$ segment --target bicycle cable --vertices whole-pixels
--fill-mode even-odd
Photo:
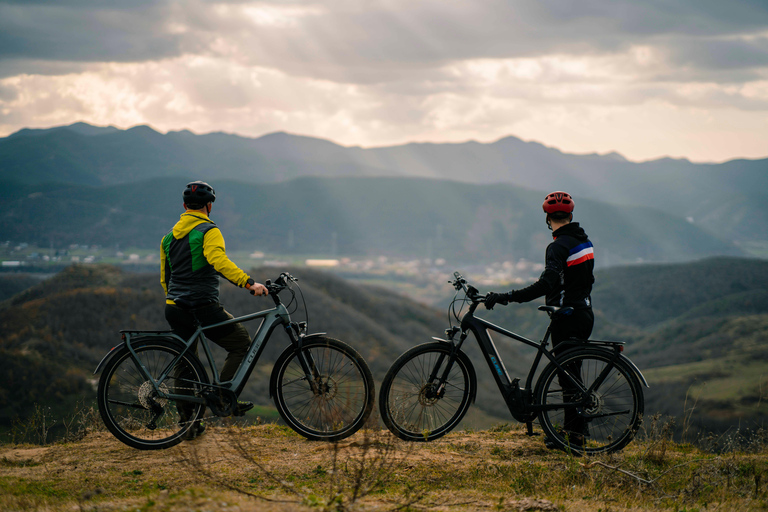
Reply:
[[[459,323],[461,320],[461,315],[464,306],[468,299],[466,295],[461,299],[457,299],[460,290],[457,291],[449,307],[449,315],[448,313],[449,321],[449,326],[453,328],[453,319],[450,317],[452,312],[454,317]],[[462,303],[458,313],[456,312],[455,305],[458,302]]]
[[[307,308],[305,296],[304,297],[303,291],[297,281],[296,279],[295,281],[293,281],[298,289],[301,297],[304,308],[305,314],[305,322],[308,330],[309,323],[308,312],[308,308]],[[295,312],[298,308],[298,303],[297,301],[296,309],[292,312],[291,313]],[[295,295],[294,293],[294,297],[295,299]]]
[[[296,292],[290,287],[287,283],[284,289],[288,289],[291,294],[291,299],[285,307],[288,311],[289,314],[295,313],[298,307],[298,303],[295,298]],[[293,310],[289,309],[293,306],[295,306]]]

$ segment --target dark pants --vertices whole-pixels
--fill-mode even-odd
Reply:
[[[240,322],[205,331],[204,335],[218,345],[225,349],[228,353],[220,375],[221,382],[231,381],[237,369],[247,353],[251,341],[248,332]],[[167,304],[165,310],[165,316],[171,328],[176,334],[185,339],[189,339],[195,331],[195,318],[204,327],[234,318],[220,304],[215,303],[203,307],[192,309],[184,309],[175,305]],[[197,340],[191,350],[196,353],[197,349]]]
[[[559,317],[551,324],[551,337],[556,356],[571,347],[567,344],[560,346],[566,340],[570,338],[585,340],[591,335],[594,323],[594,316],[591,308],[574,310],[571,315]],[[583,434],[588,434],[588,426],[586,421],[578,415],[574,409],[565,409],[564,428],[568,432]],[[565,378],[561,376],[560,380],[564,401],[573,400],[579,391]],[[580,380],[581,362],[566,365],[565,369],[573,376]]]

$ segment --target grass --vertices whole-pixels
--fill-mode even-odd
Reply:
[[[178,510],[243,511],[438,510],[443,511],[534,510],[606,512],[649,510],[690,511],[716,510],[721,511],[768,510],[768,444],[765,437],[725,453],[709,453],[690,443],[682,444],[671,441],[670,428],[658,418],[647,418],[645,431],[621,453],[582,459],[544,449],[542,437],[527,437],[522,426],[503,424],[484,431],[454,432],[432,443],[405,443],[383,430],[365,430],[337,444],[309,442],[286,427],[274,424],[211,427],[201,439],[162,451],[137,451],[121,444],[108,433],[90,429],[80,440],[43,446],[16,444],[0,445],[0,510],[36,511],[51,510],[138,510],[153,512]]]
[[[741,414],[753,415],[761,411],[765,414],[768,409],[768,374],[764,358],[752,357],[748,354],[732,354],[717,360],[706,360],[673,366],[650,369],[644,372],[647,379],[655,386],[667,386],[679,383],[687,388],[689,398],[698,401],[700,406],[715,410],[722,410],[722,414],[733,418]]]

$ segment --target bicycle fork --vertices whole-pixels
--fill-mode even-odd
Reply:
[[[303,322],[300,323],[292,322],[284,327],[297,351],[297,358],[307,381],[311,389],[315,396],[320,396],[328,393],[328,384],[322,382],[322,378],[311,353],[303,350],[303,342],[306,335],[306,324]]]
[[[446,330],[447,340],[436,338],[432,338],[439,341],[451,344],[451,350],[449,354],[440,353],[427,382],[428,386],[426,390],[426,398],[433,399],[441,399],[445,393],[448,377],[460,348],[467,336],[467,332],[463,332],[457,345],[453,340],[455,334],[460,330],[454,326],[454,328]],[[447,357],[447,363],[437,382],[437,387],[434,387],[435,380],[438,379],[438,373]]]

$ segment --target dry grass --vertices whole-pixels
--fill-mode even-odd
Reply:
[[[385,431],[366,430],[338,444],[309,442],[285,427],[272,425],[213,427],[201,438],[164,451],[138,451],[123,445],[106,432],[90,432],[80,440],[41,447],[30,445],[0,445],[0,511],[103,511],[136,510],[151,512],[185,510],[218,511],[425,510],[456,511],[522,510],[601,511],[675,510],[688,512],[710,510],[727,511],[768,510],[768,455],[763,444],[757,453],[707,454],[689,445],[678,445],[665,438],[663,426],[632,444],[619,455],[582,459],[545,449],[541,437],[527,437],[519,426],[503,426],[480,432],[456,432],[429,444],[400,442]]]

